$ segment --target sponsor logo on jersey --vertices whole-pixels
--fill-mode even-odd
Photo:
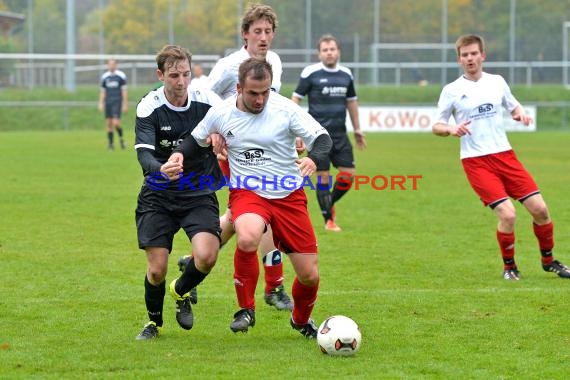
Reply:
[[[118,88],[119,86],[119,82],[115,80],[107,80],[106,83],[106,87],[109,88]]]
[[[260,158],[264,155],[264,151],[265,150],[261,149],[253,148],[255,149],[250,149],[240,153],[241,156],[248,160],[252,160],[255,159]]]
[[[171,141],[164,139],[159,142],[161,147],[166,148],[173,147],[177,146],[182,143],[183,139],[180,139]]]
[[[269,157],[264,156],[265,153],[263,149],[257,148],[252,148],[239,153],[237,160],[241,165],[250,166],[263,166],[268,163],[272,159]]]
[[[169,131],[173,128],[169,125],[165,125],[167,126],[161,126],[160,129],[162,131]]]
[[[346,96],[347,90],[347,88],[342,86],[335,87],[333,86],[325,86],[322,91],[323,96],[324,95],[335,96]]]
[[[480,119],[492,117],[496,115],[497,111],[492,103],[485,103],[475,107],[473,111],[472,119]]]
[[[479,113],[483,113],[491,111],[493,109],[493,105],[489,103],[485,103],[477,107]]]

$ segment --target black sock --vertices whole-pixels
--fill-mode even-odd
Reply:
[[[196,267],[194,262],[194,258],[192,257],[186,267],[180,278],[176,281],[175,290],[178,295],[183,295],[188,292],[202,282],[207,275],[207,273],[203,273],[199,271]]]
[[[327,220],[332,219],[332,205],[331,194],[328,189],[328,185],[328,183],[324,189],[317,185],[316,193],[318,202],[323,216],[326,222]],[[323,187],[325,186],[324,184],[323,183]]]
[[[109,146],[113,146],[113,138],[114,136],[112,130],[111,132],[107,132],[108,142]]]
[[[145,302],[148,314],[150,321],[155,322],[157,326],[163,326],[163,315],[162,317],[165,292],[165,280],[157,286],[152,285],[148,280],[146,274],[144,283],[145,289]]]
[[[346,181],[343,182],[339,184],[339,183],[340,182],[336,181],[333,187],[332,193],[331,196],[331,201],[333,205],[348,192],[349,188]]]
[[[123,137],[123,131],[121,127],[119,125],[116,129],[120,139],[120,144],[122,149],[125,149],[125,145]]]
[[[543,265],[548,265],[552,263],[553,259],[553,255],[552,250],[540,250],[541,254],[541,261]]]
[[[510,259],[503,258],[504,268],[505,269],[517,269],[517,266],[515,262],[514,258],[508,258]]]

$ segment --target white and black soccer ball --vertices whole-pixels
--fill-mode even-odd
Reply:
[[[340,315],[336,315],[328,318],[322,322],[318,329],[317,338],[317,342],[322,353],[337,356],[349,356],[355,354],[360,348],[362,340],[361,333],[356,322],[348,317]]]

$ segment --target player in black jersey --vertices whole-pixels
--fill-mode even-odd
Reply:
[[[121,148],[125,150],[125,145],[123,135],[123,131],[121,127],[121,114],[127,112],[128,104],[127,77],[125,73],[117,68],[118,66],[116,59],[109,59],[107,63],[108,70],[101,76],[100,85],[100,93],[98,107],[100,112],[104,111],[107,129],[108,147],[109,150],[114,150],[114,131],[116,131],[120,140]]]
[[[322,126],[326,128],[333,141],[333,147],[329,154],[329,159],[318,166],[316,174],[319,178],[317,189],[317,197],[325,222],[325,229],[331,231],[342,231],[336,223],[335,203],[348,191],[347,181],[352,182],[355,172],[355,165],[352,145],[347,135],[346,120],[347,109],[353,126],[355,140],[358,148],[363,150],[366,146],[365,138],[360,128],[357,97],[354,84],[354,80],[350,69],[339,64],[340,50],[338,41],[333,35],[324,35],[318,42],[318,56],[321,62],[307,66],[303,70],[298,84],[291,99],[299,105],[306,95],[308,99],[309,112]],[[340,171],[332,188],[329,183],[330,163]]]
[[[188,330],[193,327],[193,316],[190,302],[189,291],[200,283],[208,274],[216,263],[220,242],[219,208],[215,190],[219,187],[222,176],[216,157],[211,148],[199,148],[195,157],[187,157],[182,166],[168,161],[173,150],[194,128],[203,118],[212,105],[221,100],[216,94],[207,90],[189,88],[191,76],[191,54],[187,49],[167,44],[156,56],[158,78],[164,85],[150,92],[142,98],[137,107],[135,131],[135,147],[144,177],[136,208],[136,222],[139,248],[145,249],[148,263],[145,279],[145,302],[150,320],[137,337],[138,341],[156,338],[163,323],[163,308],[168,260],[172,247],[174,236],[182,227],[192,243],[192,257],[180,277],[170,282],[169,291],[176,302],[176,319],[181,327]]]

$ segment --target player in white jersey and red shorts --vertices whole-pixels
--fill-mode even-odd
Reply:
[[[456,41],[458,60],[464,71],[463,75],[443,88],[438,103],[437,120],[432,129],[434,134],[440,136],[457,136],[460,140],[460,157],[467,179],[485,206],[489,206],[495,213],[498,219],[496,235],[503,262],[503,279],[508,280],[520,280],[520,274],[515,259],[515,230],[516,212],[511,198],[520,202],[532,216],[534,233],[538,241],[542,267],[545,271],[554,273],[563,278],[570,278],[570,269],[554,258],[552,252],[554,246],[553,225],[547,206],[534,179],[517,158],[509,142],[505,131],[502,111],[503,107],[511,114],[513,119],[527,126],[533,121],[513,95],[508,85],[500,75],[494,75],[483,71],[483,62],[486,57],[483,38],[476,35],[463,35]],[[452,115],[456,124],[448,124]]]
[[[273,91],[279,92],[281,87],[282,63],[278,54],[269,50],[274,37],[277,26],[277,16],[270,6],[259,4],[254,4],[244,14],[241,27],[242,37],[245,43],[239,50],[219,60],[212,69],[205,85],[223,99],[237,95],[238,70],[241,63],[251,57],[255,57],[266,60],[272,66],[273,76],[271,87]],[[282,254],[274,245],[270,225],[263,237],[259,247],[263,265],[265,283],[264,296],[265,302],[279,310],[292,310],[293,305],[284,287],[284,275],[282,259]],[[231,212],[228,207],[225,213],[220,218],[222,246],[235,234],[233,226],[230,222]],[[225,159],[220,159],[219,164],[225,177],[230,178],[229,167]],[[178,262],[182,271],[189,256],[185,256]]]
[[[310,318],[317,296],[319,281],[316,239],[307,208],[307,200],[303,187],[307,179],[316,169],[316,164],[326,157],[332,145],[332,141],[324,128],[305,111],[290,100],[271,90],[271,65],[264,60],[251,58],[240,64],[237,96],[229,98],[211,110],[193,132],[175,151],[169,160],[178,162],[207,144],[208,137],[216,133],[225,138],[231,175],[230,182],[230,204],[233,222],[237,237],[237,244],[234,260],[234,282],[240,310],[236,312],[230,327],[233,332],[246,332],[255,325],[255,289],[259,272],[256,253],[262,237],[268,225],[272,225],[274,242],[279,249],[288,254],[296,274],[292,287],[293,307],[291,319],[292,327],[308,338],[316,338],[317,331],[314,323]],[[301,138],[310,151],[309,157],[299,158],[295,147],[296,137]]]

